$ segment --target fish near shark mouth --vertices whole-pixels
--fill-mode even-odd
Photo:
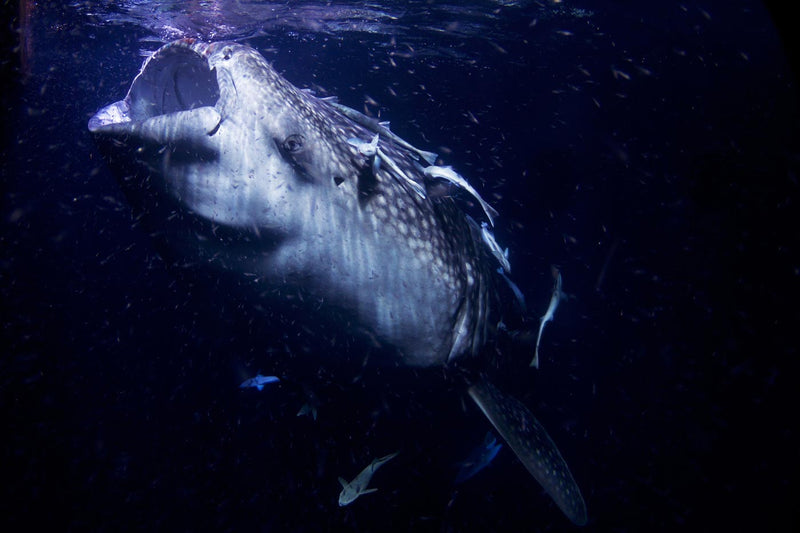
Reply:
[[[94,134],[123,135],[132,135],[163,143],[200,131],[212,136],[223,119],[224,111],[235,97],[235,88],[228,72],[210,67],[209,56],[224,43],[209,44],[190,39],[183,39],[165,45],[146,60],[124,99],[104,107],[89,120],[88,129]]]

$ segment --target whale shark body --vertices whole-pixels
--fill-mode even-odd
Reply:
[[[255,277],[265,299],[300,287],[332,311],[341,311],[355,327],[391,350],[403,366],[457,365],[460,360],[479,357],[491,334],[491,317],[499,304],[492,256],[453,198],[426,194],[425,154],[365,120],[353,120],[353,113],[291,85],[254,49],[237,43],[208,43],[186,38],[163,46],[146,60],[124,99],[101,108],[87,124],[107,156],[121,172],[121,184],[171,248],[191,259]],[[567,466],[547,433],[523,404],[501,392],[482,377],[469,379],[469,394],[528,469],[576,525],[587,521],[585,504]],[[373,143],[376,150],[366,150],[352,139]]]

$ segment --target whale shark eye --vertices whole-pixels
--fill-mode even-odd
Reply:
[[[303,136],[299,134],[293,134],[288,137],[283,141],[282,146],[287,153],[294,154],[302,150],[305,140]]]

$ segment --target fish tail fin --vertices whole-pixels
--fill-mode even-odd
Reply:
[[[539,368],[539,347],[543,331],[545,326],[548,321],[545,316],[541,317],[539,327],[535,348],[535,354],[533,360],[531,361],[530,366],[535,368]]]
[[[438,156],[438,154],[431,152],[420,150],[418,150],[418,154],[430,165],[434,165]]]
[[[538,369],[539,367],[539,359],[538,342],[535,351],[534,357],[532,360],[529,366]]]
[[[487,208],[487,212],[492,218],[496,218],[499,217],[499,212],[493,207],[489,204],[488,203],[486,204]],[[494,225],[493,222],[492,220],[492,225]]]
[[[544,428],[525,405],[512,397],[503,394],[484,379],[480,380],[468,388],[469,394],[499,433],[505,439],[520,461],[552,498],[565,515],[576,525],[585,525],[588,521],[586,506],[580,491],[567,465],[556,446]]]
[[[384,464],[398,455],[399,451],[387,455],[380,458],[378,458],[373,461],[373,470],[375,470]]]
[[[385,456],[380,459],[381,462],[385,462],[397,456],[400,452],[398,451],[393,453],[392,453]]]

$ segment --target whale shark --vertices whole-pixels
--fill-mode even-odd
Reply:
[[[314,297],[303,299],[309,312],[323,306],[331,316],[344,316],[342,323],[388,348],[394,363],[408,367],[454,367],[485,358],[500,306],[494,256],[456,198],[426,193],[437,173],[424,171],[433,155],[417,149],[340,104],[318,97],[291,84],[254,49],[244,44],[183,39],[164,45],[145,60],[124,98],[102,108],[89,120],[88,126],[134,207],[144,212],[157,237],[189,262],[217,267],[252,280],[255,293],[281,307],[281,300],[295,288]],[[500,391],[481,373],[453,372],[464,377],[468,394],[524,465],[574,524],[587,523],[586,504],[568,467],[548,433],[524,404]]]

